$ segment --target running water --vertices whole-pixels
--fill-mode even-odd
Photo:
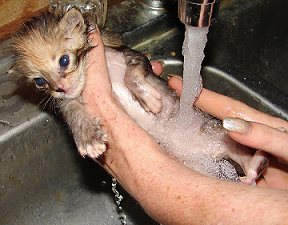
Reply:
[[[197,28],[199,27],[186,26],[185,39],[183,45],[184,66],[183,75],[183,89],[180,101],[180,112],[169,120],[164,129],[162,147],[168,151],[173,156],[180,160],[185,165],[203,174],[217,177],[223,179],[236,180],[238,176],[236,171],[233,166],[226,161],[214,156],[219,156],[221,150],[221,146],[225,145],[225,139],[223,139],[224,132],[218,121],[204,114],[193,107],[193,104],[199,95],[202,88],[202,81],[200,73],[204,56],[204,50],[207,40],[207,36],[209,27]]]
[[[204,51],[207,41],[207,35],[210,27],[193,27],[187,25],[182,49],[182,53],[184,57],[183,72],[183,87],[181,96],[180,101],[180,110],[179,114],[175,119],[178,127],[182,127],[183,128],[192,132],[199,130],[199,126],[203,125],[203,116],[198,111],[194,109],[193,105],[195,101],[200,93],[202,88],[202,79],[200,74],[202,66],[202,62],[205,56]],[[199,121],[199,123],[195,124],[195,121]],[[187,140],[187,144],[191,141]],[[191,127],[193,130],[191,131]]]
[[[202,79],[200,74],[202,65],[202,62],[204,58],[204,50],[207,40],[208,27],[201,28],[189,26],[186,26],[185,38],[183,44],[182,52],[184,57],[183,72],[183,87],[181,96],[180,101],[180,110],[179,114],[170,120],[170,125],[176,128],[170,129],[175,131],[175,136],[179,143],[186,144],[189,146],[191,145],[191,137],[198,131],[199,131],[203,123],[203,115],[193,107],[193,104],[199,95],[202,88]]]
[[[207,41],[207,36],[209,27],[197,28],[199,27],[186,26],[185,38],[183,44],[182,53],[184,57],[183,80],[183,90],[180,101],[180,113],[181,117],[185,118],[194,111],[192,105],[194,103],[200,92],[202,87],[202,81],[200,73],[201,71],[202,62],[204,58],[204,49],[206,45]]]

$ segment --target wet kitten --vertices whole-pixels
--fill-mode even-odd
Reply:
[[[89,24],[84,19],[82,15],[76,8],[72,8],[62,17],[57,17],[49,13],[45,14],[26,23],[22,30],[15,35],[13,46],[15,57],[15,63],[13,70],[26,77],[31,81],[35,83],[36,87],[43,90],[54,97],[57,101],[57,104],[61,111],[72,132],[79,151],[82,156],[88,155],[92,157],[97,157],[103,153],[106,149],[107,135],[101,128],[100,120],[96,118],[88,118],[83,105],[81,95],[85,82],[85,71],[87,62],[86,53],[93,47],[88,44],[88,33],[89,29],[93,29],[93,24]],[[141,54],[128,48],[124,48],[119,40],[107,33],[103,33],[103,42],[107,47],[122,48],[126,59],[127,70],[125,81],[130,90],[146,110],[156,113],[160,111],[161,107],[161,94],[144,79],[148,72],[152,72],[151,67],[147,59]],[[145,87],[145,96],[143,93],[143,87]]]
[[[172,121],[179,110],[179,101],[164,83],[157,79],[152,70],[148,59],[140,53],[124,47],[121,51],[109,47],[118,47],[122,45],[115,39],[103,34],[104,42],[106,46],[105,51],[113,92],[132,119],[141,126],[155,138],[167,152],[189,167],[204,174],[237,181],[238,174],[230,169],[223,171],[230,166],[220,160],[224,158],[230,158],[239,164],[248,178],[241,180],[247,183],[253,183],[258,177],[267,165],[267,159],[261,155],[254,156],[250,151],[229,139],[222,130],[218,131],[212,128],[215,123],[203,118],[203,114],[199,113],[193,117],[195,128],[183,128]],[[15,52],[15,63],[14,70],[26,77],[39,88],[47,92],[55,98],[60,109],[72,132],[79,151],[82,156],[88,155],[94,159],[105,151],[109,136],[101,128],[100,119],[88,117],[83,105],[81,95],[85,82],[85,71],[87,62],[86,54],[91,48],[88,42],[88,31],[90,25],[86,23],[82,15],[77,9],[73,8],[60,18],[47,14],[25,25],[24,29],[17,34],[13,45]],[[185,145],[183,141],[188,141]]]

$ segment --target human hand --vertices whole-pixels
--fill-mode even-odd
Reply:
[[[257,185],[261,186],[265,186],[282,189],[288,189],[288,153],[286,149],[288,145],[288,122],[261,112],[250,107],[245,104],[228,97],[208,90],[203,88],[203,89],[199,97],[195,102],[195,106],[207,113],[214,116],[219,119],[223,120],[223,125],[228,131],[229,136],[236,141],[242,144],[253,148],[262,150],[271,154],[270,161],[269,167],[264,172],[257,182]],[[170,87],[176,91],[178,95],[181,95],[182,89],[182,81],[180,77],[176,76],[172,76],[168,82]],[[159,73],[161,70],[160,66],[154,63]]]
[[[257,224],[268,224],[287,220],[287,196],[285,192],[269,189],[257,189],[247,185],[240,185],[230,182],[222,182],[216,179],[204,176],[188,168],[170,157],[162,151],[157,142],[146,132],[142,128],[135,124],[118,103],[113,94],[105,60],[104,49],[99,32],[91,35],[93,45],[97,45],[89,54],[90,63],[88,67],[86,85],[82,95],[87,111],[93,115],[101,117],[103,126],[110,133],[109,148],[97,161],[112,175],[117,179],[120,183],[141,205],[147,213],[162,224],[203,224],[203,222],[211,224],[218,222],[225,224],[230,224],[236,221],[240,224],[250,224],[255,222],[255,208],[260,209],[256,213],[261,220],[256,220]],[[209,91],[204,89],[198,101],[198,108],[202,103],[205,108],[205,100],[209,100]],[[161,68],[160,64],[153,64],[154,71],[160,73]],[[211,104],[214,99],[216,93],[211,92]],[[272,124],[278,122],[273,119]],[[218,110],[213,110],[216,115]],[[239,214],[244,216],[239,219]],[[206,103],[207,107],[212,105]],[[162,207],[168,205],[173,207]],[[232,114],[234,112],[227,110]],[[173,81],[172,77],[169,82]],[[201,97],[203,101],[199,101]]]
[[[205,89],[203,89],[195,104],[200,109],[222,120],[228,117],[236,117],[241,118],[247,121],[252,121],[250,128],[253,132],[249,131],[246,135],[231,131],[228,132],[231,138],[245,145],[263,150],[282,158],[287,163],[287,153],[283,151],[283,147],[288,142],[287,133],[277,130],[277,128],[281,128],[288,130],[288,122],[268,115],[258,111],[240,102],[230,98]],[[122,108],[115,99],[113,94],[106,64],[103,44],[99,33],[91,35],[91,43],[96,47],[90,52],[86,86],[83,93],[83,99],[87,106],[87,111],[102,118],[105,129],[110,129],[113,125],[113,129],[120,129],[125,124],[129,124],[128,130],[135,133],[135,125],[129,119]],[[272,158],[269,168],[263,173],[263,177],[258,181],[258,185],[280,188],[288,188],[288,173],[287,164],[281,162],[276,158]],[[182,88],[182,81],[176,77],[169,78],[169,84],[180,96]],[[157,63],[151,63],[155,73],[160,74],[162,70],[161,64]],[[121,127],[114,126],[116,116],[121,119]],[[114,145],[123,143],[120,138],[114,138],[120,142]],[[267,142],[270,144],[268,149],[266,144]],[[258,135],[262,135],[260,139]],[[120,134],[124,132],[119,131]],[[283,143],[282,145],[276,143]],[[118,132],[113,132],[117,134]]]
[[[95,46],[88,54],[88,62],[87,75],[84,89],[82,93],[83,102],[84,102],[87,113],[94,117],[100,118],[101,120],[102,129],[108,133],[108,150],[103,153],[99,158],[95,159],[105,170],[122,182],[124,187],[127,179],[130,182],[134,181],[129,177],[127,178],[125,172],[123,176],[122,172],[125,171],[139,168],[139,164],[137,160],[132,158],[139,156],[138,148],[142,155],[142,150],[147,148],[147,153],[163,154],[163,151],[159,151],[160,148],[153,138],[130,118],[122,107],[118,102],[113,92],[106,62],[103,43],[99,32],[90,32],[90,45]],[[122,169],[127,167],[127,158],[128,158],[137,164],[127,169]],[[145,145],[139,145],[139,143],[145,143]],[[145,152],[145,156],[149,156]],[[138,179],[137,175],[134,179]]]

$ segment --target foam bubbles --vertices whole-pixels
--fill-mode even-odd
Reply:
[[[183,89],[180,101],[180,112],[166,123],[163,132],[161,143],[163,148],[172,156],[176,158],[185,165],[205,175],[217,177],[222,179],[237,180],[238,176],[236,171],[230,163],[222,159],[225,155],[225,151],[226,145],[223,131],[220,127],[218,121],[198,111],[192,107],[202,88],[202,80],[200,74],[202,62],[204,58],[204,50],[207,40],[208,28],[198,28],[186,26],[185,39],[183,45],[184,64],[183,79]]]

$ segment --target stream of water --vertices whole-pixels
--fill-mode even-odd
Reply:
[[[193,114],[193,109],[192,105],[197,98],[201,90],[202,86],[202,81],[200,73],[201,72],[202,62],[204,58],[204,49],[206,45],[207,41],[207,36],[209,27],[199,28],[198,27],[186,26],[185,38],[183,44],[182,53],[184,57],[183,74],[183,89],[180,101],[180,114],[181,118],[186,118],[185,122],[187,122],[188,115]]]
[[[199,27],[186,26],[185,38],[182,51],[184,56],[183,75],[183,88],[180,100],[180,111],[176,116],[172,117],[166,125],[164,137],[165,137],[162,143],[163,148],[167,150],[171,155],[179,160],[185,165],[205,175],[217,177],[223,179],[235,180],[238,176],[233,166],[217,157],[222,150],[223,145],[225,145],[225,141],[223,138],[224,132],[218,121],[204,114],[192,106],[193,104],[201,92],[202,86],[202,79],[200,74],[204,57],[204,49],[206,45],[209,27],[197,28]]]

